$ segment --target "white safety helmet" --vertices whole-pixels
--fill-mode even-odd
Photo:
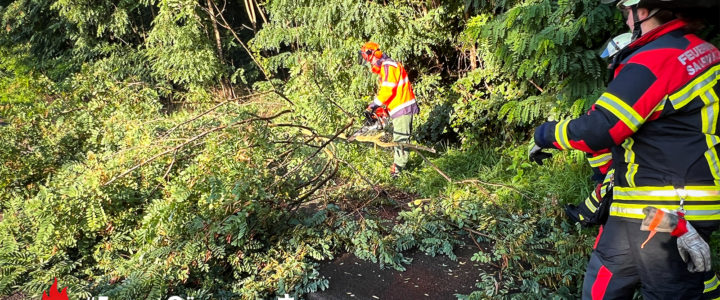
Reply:
[[[634,23],[631,41],[638,39],[642,34],[641,24],[647,20],[648,20],[661,10],[658,8],[654,8],[649,12],[648,16],[642,19],[639,19],[638,14],[638,7],[641,3],[643,4],[654,3],[652,4],[663,3],[672,3],[678,1],[672,0],[621,0],[617,2],[617,7],[621,9],[626,8],[630,8],[633,17]],[[615,0],[601,0],[602,3],[610,3],[615,2]]]
[[[631,43],[632,39],[632,33],[628,32],[629,33],[624,33],[617,36],[611,39],[607,44],[605,49],[600,55],[601,58],[606,58],[611,57],[618,53],[621,50],[626,47]]]
[[[629,7],[634,5],[638,5],[641,1],[642,0],[620,0],[617,5],[619,7]]]
[[[618,7],[630,7],[636,5],[642,5],[640,6],[648,5],[650,6],[668,9],[679,8],[704,8],[717,7],[720,1],[716,0],[618,0],[600,0],[601,3],[606,4],[617,2]]]

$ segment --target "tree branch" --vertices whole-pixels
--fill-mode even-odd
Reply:
[[[537,200],[529,196],[518,189],[512,186],[506,185],[505,184],[493,183],[483,181],[476,179],[465,179],[467,180],[458,181],[457,183],[461,184],[468,183],[473,183],[486,185],[491,186],[502,187],[510,189],[516,192],[526,199],[533,201],[537,201]]]
[[[361,142],[370,142],[376,145],[384,148],[395,147],[397,146],[402,147],[429,152],[434,154],[436,151],[435,149],[419,145],[416,145],[408,143],[386,142],[381,141],[380,138],[385,134],[381,133],[373,136],[365,136],[361,135],[356,137],[355,140]]]
[[[537,89],[542,93],[545,91],[538,85],[533,81],[529,79],[527,80]]]
[[[136,165],[120,174],[116,176],[101,186],[106,186],[110,184],[118,179],[147,164],[162,156],[171,152],[176,151],[193,142],[204,137],[210,133],[225,129],[225,128],[255,121],[263,120],[265,121],[273,119],[278,117],[284,114],[291,112],[290,110],[284,110],[277,114],[269,117],[255,118],[247,119],[239,121],[226,125],[222,125],[205,131],[191,138],[177,146],[157,154]]]
[[[453,181],[450,177],[443,172],[433,163],[426,158],[422,153],[418,152],[416,152],[417,154],[421,156],[421,158],[433,168],[434,168],[436,172],[437,172],[442,176],[449,182],[452,183]]]
[[[320,179],[332,162],[332,160],[328,160],[328,161],[323,167],[321,171],[313,178],[306,182],[299,185],[300,186],[295,187],[295,190],[299,190],[309,185],[310,185]]]
[[[285,179],[290,175],[294,173],[306,164],[309,160],[313,158],[323,149],[331,142],[348,129],[355,122],[352,119],[350,122],[337,132],[336,132],[334,136],[330,138],[322,144],[320,146],[313,154],[307,157],[299,164],[291,170],[286,173],[282,178],[271,185],[271,187],[274,186],[280,182]]]
[[[230,102],[237,100],[249,98],[256,96],[259,96],[265,94],[270,93],[269,90],[268,92],[264,92],[247,95],[226,100],[221,102],[209,109],[195,116],[190,119],[180,123],[175,126],[164,133],[162,137],[164,137],[181,126],[194,121],[203,116]]]
[[[339,169],[339,165],[337,161],[335,161],[334,169],[331,174],[330,174],[324,179],[319,183],[316,185],[309,191],[294,201],[296,205],[303,202],[303,201],[316,192],[319,188],[323,186],[332,178],[336,175]]]

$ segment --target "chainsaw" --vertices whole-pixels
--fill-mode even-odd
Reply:
[[[380,106],[373,109],[365,110],[364,113],[365,118],[363,126],[349,137],[347,141],[354,141],[358,136],[367,135],[382,130],[389,125],[390,120],[388,112],[386,108]]]

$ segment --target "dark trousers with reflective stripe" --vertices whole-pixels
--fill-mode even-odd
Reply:
[[[687,266],[680,256],[677,249],[676,238],[672,237],[667,233],[657,233],[642,249],[641,246],[648,236],[649,232],[640,230],[640,224],[611,216],[602,230],[588,264],[583,285],[583,299],[632,299],[636,288],[640,287],[644,299],[714,299],[718,291],[717,287],[706,290],[706,282],[712,282],[713,272],[701,273],[692,273],[687,270]]]

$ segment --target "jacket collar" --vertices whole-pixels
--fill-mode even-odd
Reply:
[[[647,44],[668,33],[683,28],[687,25],[684,21],[679,19],[675,19],[660,26],[648,32],[630,44],[628,48],[638,48]]]

